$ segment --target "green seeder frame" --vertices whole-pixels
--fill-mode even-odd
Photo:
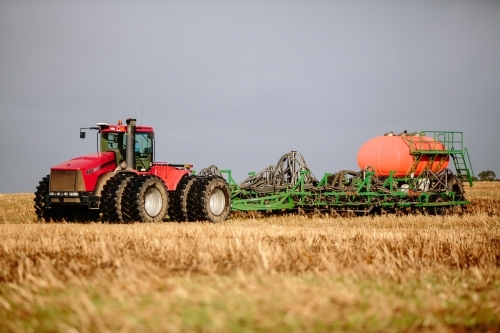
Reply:
[[[308,171],[301,172],[301,176],[296,184],[285,190],[262,196],[258,193],[253,191],[241,190],[231,175],[231,170],[219,170],[227,176],[232,193],[232,211],[267,211],[289,209],[317,210],[343,212],[370,213],[373,209],[398,208],[410,209],[415,208],[421,209],[425,207],[455,206],[468,204],[471,202],[460,197],[453,190],[432,192],[421,192],[409,190],[405,192],[390,190],[394,181],[398,182],[396,178],[388,177],[385,181],[387,192],[369,190],[373,172],[366,172],[366,178],[358,183],[355,191],[332,191],[324,190],[323,185],[331,174],[326,173],[316,188],[305,189],[304,182],[304,176]]]
[[[399,178],[393,177],[394,172],[384,178],[378,178],[371,169],[362,170],[355,174],[340,174],[343,178],[337,186],[332,186],[333,173],[325,173],[321,180],[311,183],[307,167],[297,172],[299,178],[288,184],[283,184],[277,188],[267,187],[264,192],[261,188],[247,187],[243,189],[233,178],[230,170],[219,170],[230,185],[233,211],[273,211],[280,210],[319,211],[335,213],[353,213],[360,214],[392,212],[417,212],[443,214],[450,209],[471,203],[464,198],[463,182],[467,182],[472,186],[473,173],[467,149],[463,145],[463,136],[461,132],[424,131],[417,134],[433,138],[434,141],[422,141],[413,133],[404,137],[415,160],[415,167],[424,155],[429,157],[429,166],[436,161],[442,164],[449,155],[453,159],[457,175],[447,169],[435,173],[427,169],[415,178],[411,169],[405,177]],[[249,177],[255,176],[255,172],[250,172]],[[436,148],[439,142],[440,149]]]

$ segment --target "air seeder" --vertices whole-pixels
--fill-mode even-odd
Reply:
[[[334,215],[357,215],[393,213],[397,214],[416,213],[443,215],[465,207],[470,202],[465,199],[463,182],[473,185],[473,173],[467,149],[463,144],[463,136],[462,132],[428,131],[409,133],[405,132],[398,134],[390,132],[369,141],[362,146],[358,154],[358,163],[360,171],[344,170],[334,173],[326,173],[319,181],[308,167],[300,152],[292,151],[282,156],[276,165],[271,165],[257,173],[253,172],[249,173],[249,177],[239,184],[234,181],[230,170],[219,170],[214,166],[209,169],[207,174],[218,176],[224,175],[230,185],[233,211],[257,211],[274,212],[279,211],[300,212],[322,212]],[[447,168],[451,158],[455,166],[456,174]]]
[[[225,220],[230,212],[231,203],[229,186],[224,179],[209,175],[193,175],[191,164],[173,164],[155,161],[155,145],[153,128],[148,126],[136,126],[136,119],[128,119],[125,127],[120,120],[117,125],[109,125],[105,123],[99,123],[94,127],[80,129],[80,137],[85,138],[86,134],[83,129],[98,130],[98,152],[69,160],[52,167],[50,174],[42,179],[35,193],[34,206],[38,219],[46,221],[97,220],[101,214],[102,220],[112,222],[129,222],[136,221],[151,222],[162,221],[168,216],[172,221],[201,220],[215,222]]]

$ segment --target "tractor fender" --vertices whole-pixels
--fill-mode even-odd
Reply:
[[[182,170],[174,169],[169,172],[169,176],[168,177],[163,179],[163,180],[169,191],[173,191],[177,189],[179,183],[184,176],[187,175],[191,174],[189,170]]]
[[[110,172],[102,174],[98,177],[94,190],[92,194],[94,196],[100,197],[101,195],[101,193],[105,183],[113,176],[117,173],[114,172]]]
[[[167,165],[155,165],[150,169],[149,174],[156,176],[163,180],[169,191],[175,191],[179,183],[183,176],[191,174],[191,171],[186,169],[180,169],[173,166]]]
[[[108,180],[117,174],[118,172],[114,171],[116,172],[111,172],[105,173],[99,176],[97,180],[95,188],[92,194],[93,196],[100,197],[104,186]],[[131,172],[120,172],[123,173],[131,173],[135,174],[137,173]]]

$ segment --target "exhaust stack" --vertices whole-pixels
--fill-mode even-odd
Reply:
[[[136,169],[135,160],[135,137],[136,123],[136,119],[135,119],[130,118],[126,120],[127,126],[126,159],[126,163],[127,169]]]

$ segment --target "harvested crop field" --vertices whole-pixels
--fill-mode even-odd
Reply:
[[[465,214],[448,216],[385,216],[346,218],[289,215],[266,217],[233,218],[218,224],[201,223],[71,224],[36,223],[31,194],[2,194],[0,200],[0,332],[128,332],[147,331],[170,332],[239,332],[424,331],[459,332],[500,330],[500,182],[484,182],[467,189],[466,195],[472,202]]]

